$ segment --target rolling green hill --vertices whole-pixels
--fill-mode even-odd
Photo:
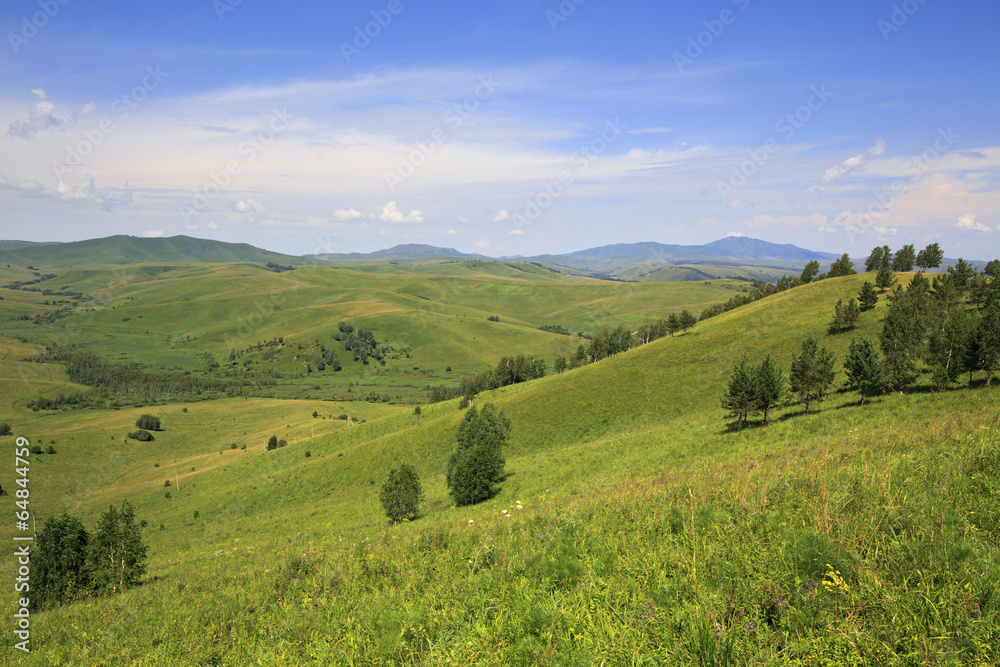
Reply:
[[[576,370],[479,395],[475,403],[495,402],[514,424],[506,454],[508,475],[498,496],[478,506],[453,508],[444,483],[444,469],[462,413],[454,400],[425,407],[419,427],[410,409],[395,406],[251,398],[162,406],[165,429],[153,443],[121,442],[142,409],[22,414],[17,432],[60,451],[32,459],[32,498],[40,517],[66,509],[92,523],[109,502],[127,496],[149,523],[150,565],[145,585],[110,598],[88,599],[33,616],[34,652],[23,664],[260,664],[858,664],[995,664],[1000,637],[996,588],[1000,580],[1000,410],[995,388],[889,394],[860,407],[854,393],[837,392],[807,415],[792,401],[777,411],[772,426],[728,431],[718,401],[734,361],[746,351],[756,360],[773,353],[786,371],[804,336],[813,334],[842,360],[852,334],[827,335],[834,301],[854,296],[867,275],[826,280],[775,295],[698,324],[690,333],[663,339]],[[527,314],[550,316],[558,301],[586,295],[590,282],[562,284],[568,291],[528,303],[519,285],[490,276],[465,288],[444,289],[451,277],[422,277],[408,286],[414,301],[434,300],[434,312],[505,312],[515,303]],[[387,527],[376,496],[387,469],[402,460],[418,468],[427,497],[422,519]],[[646,301],[658,286],[645,284],[614,296],[615,305]],[[877,334],[885,298],[862,318],[857,334]],[[263,440],[272,432],[289,439],[289,447],[265,453]],[[137,284],[137,302],[160,294],[149,281]],[[371,278],[364,289],[398,283]],[[167,499],[163,481],[179,479]],[[330,418],[357,410],[352,422]]]

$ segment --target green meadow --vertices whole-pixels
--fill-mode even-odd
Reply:
[[[794,288],[697,324],[692,330],[577,369],[478,395],[476,405],[493,402],[514,424],[505,454],[508,474],[496,498],[457,509],[447,492],[444,471],[463,412],[456,400],[426,405],[426,385],[456,384],[462,375],[491,367],[502,354],[534,354],[550,362],[605,326],[637,326],[685,308],[695,313],[743,288],[739,280],[615,283],[559,274],[542,266],[486,263],[298,268],[278,274],[247,264],[172,264],[67,270],[47,284],[96,297],[50,323],[11,319],[0,327],[1,418],[30,440],[57,452],[31,456],[31,502],[37,521],[67,509],[91,527],[109,503],[130,499],[150,549],[145,583],[110,597],[90,598],[32,615],[31,654],[17,652],[11,632],[0,635],[6,661],[26,665],[471,665],[988,665],[1000,662],[1000,400],[979,375],[944,392],[932,391],[926,373],[909,392],[881,395],[859,405],[857,394],[844,389],[843,359],[853,335],[877,336],[886,307],[885,296],[852,333],[827,334],[835,301],[855,296],[869,273]],[[342,372],[318,375],[272,359],[279,385],[244,396],[105,409],[29,410],[31,397],[75,390],[61,366],[23,361],[60,335],[87,351],[165,371],[211,375],[233,347],[283,337],[287,343],[332,342],[340,320],[371,329],[381,343],[410,352],[375,368],[346,359]],[[756,362],[770,352],[786,370],[808,334],[837,354],[837,389],[808,413],[791,398],[772,414],[773,424],[730,431],[719,402],[732,365],[745,352]],[[419,519],[390,526],[377,493],[390,467],[403,461],[418,469],[426,496]],[[38,293],[3,290],[3,313],[34,315],[51,311]],[[139,415],[152,412],[163,419],[152,443],[127,439]],[[354,401],[372,389],[393,395],[389,402]],[[564,325],[572,337],[538,330],[542,325]],[[13,487],[13,465],[0,475],[5,490]],[[271,434],[289,445],[265,452]],[[13,573],[16,561],[7,554],[0,566]],[[3,602],[13,609],[14,592],[5,586]]]

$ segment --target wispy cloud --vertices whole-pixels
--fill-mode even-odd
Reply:
[[[46,92],[42,88],[32,89],[31,92],[38,97],[38,102],[29,110],[27,119],[11,122],[6,133],[10,136],[30,140],[41,132],[56,133],[62,132],[76,125],[79,120],[93,113],[97,106],[92,103],[88,103],[79,110],[65,117],[61,117],[56,114],[57,106],[47,98]]]

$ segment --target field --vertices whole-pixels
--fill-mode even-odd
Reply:
[[[978,376],[973,387],[931,392],[925,377],[907,394],[888,394],[859,405],[857,394],[840,389],[808,413],[792,400],[776,411],[773,424],[730,431],[718,403],[730,369],[741,354],[774,355],[786,372],[804,337],[812,333],[842,361],[852,335],[877,335],[886,299],[850,334],[828,335],[834,302],[854,296],[868,275],[832,279],[790,290],[700,323],[694,329],[575,370],[480,394],[475,403],[494,402],[514,423],[506,454],[508,476],[498,496],[478,506],[455,508],[445,486],[444,468],[463,414],[454,400],[424,406],[419,426],[409,400],[422,385],[457,381],[461,374],[491,366],[502,353],[569,354],[580,340],[536,329],[554,323],[585,334],[619,323],[635,326],[687,307],[695,313],[741,288],[735,281],[621,284],[558,275],[537,266],[526,279],[505,266],[440,265],[303,269],[277,274],[245,266],[143,265],[128,267],[115,296],[56,323],[86,350],[144,362],[151,367],[205,373],[206,359],[221,361],[255,301],[276,303],[240,341],[331,339],[341,319],[366,327],[412,357],[390,361],[384,374],[345,364],[344,376],[404,394],[392,402],[345,401],[340,378],[288,378],[278,397],[259,395],[106,410],[29,411],[29,396],[70,388],[59,366],[19,362],[54,334],[49,325],[11,321],[0,349],[5,415],[19,434],[58,452],[31,457],[31,500],[38,520],[67,509],[91,527],[107,504],[127,497],[148,525],[149,567],[144,585],[112,597],[87,599],[32,616],[32,654],[19,657],[9,632],[2,637],[10,664],[276,665],[293,664],[727,665],[772,664],[997,664],[1000,597],[1000,401]],[[421,518],[390,527],[382,513],[377,492],[389,468],[401,461],[418,468],[426,495]],[[94,295],[107,284],[107,271],[78,269],[61,274],[55,286]],[[139,415],[153,410],[165,427],[149,444],[124,439]],[[46,313],[26,292],[0,306]],[[289,446],[265,452],[265,439],[274,433]]]

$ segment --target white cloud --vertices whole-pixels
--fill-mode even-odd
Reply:
[[[414,223],[418,224],[424,221],[423,213],[418,210],[413,210],[406,216],[399,210],[395,201],[391,201],[384,207],[382,212],[379,217],[383,222],[404,223]]]
[[[824,185],[831,185],[841,181],[844,176],[851,171],[866,164],[868,159],[878,157],[884,154],[886,150],[886,142],[882,139],[878,139],[877,142],[864,153],[856,155],[846,160],[839,165],[827,169],[821,179]]]
[[[254,200],[250,199],[248,200],[238,200],[233,206],[233,211],[242,214],[253,214],[262,212],[264,209],[263,205]]]
[[[206,227],[211,230],[215,230],[219,229],[219,226],[215,223],[208,223]]]
[[[93,177],[87,173],[83,184],[74,187],[61,180],[55,189],[47,188],[37,181],[27,181],[19,182],[0,175],[0,189],[12,190],[26,197],[48,199],[53,201],[80,204],[95,204],[106,210],[110,210],[114,205],[131,203],[135,188],[127,184],[121,188],[116,189],[108,188],[97,188]]]
[[[880,138],[877,141],[875,145],[868,149],[867,154],[868,158],[876,158],[881,156],[885,153],[886,149],[886,144],[885,140]]]
[[[526,233],[522,230],[518,229],[513,229],[508,233],[511,235],[523,235]]]
[[[735,199],[728,202],[727,207],[734,209],[745,209],[749,206],[747,204],[738,199]]]
[[[144,237],[149,238],[160,238],[165,236],[164,231],[155,230],[157,231],[145,231],[143,234]]]
[[[508,220],[510,216],[509,212],[505,209],[500,209],[494,218],[494,222],[502,222]]]
[[[993,231],[989,226],[977,221],[977,215],[973,213],[967,213],[959,218],[956,227],[971,230],[985,232],[989,232]]]
[[[727,238],[731,237],[740,238],[747,236],[744,233],[740,232],[728,232],[726,235]]]
[[[339,221],[345,221],[359,219],[363,217],[363,214],[359,211],[355,209],[339,209],[334,212],[333,217]]]
[[[14,121],[9,125],[7,135],[31,140],[40,132],[48,132],[52,134],[63,131],[77,124],[78,120],[91,114],[97,107],[92,103],[88,103],[78,111],[73,113],[69,117],[61,118],[55,115],[56,105],[47,99],[45,91],[41,88],[30,91],[38,97],[38,102],[29,110],[27,120]]]
[[[462,216],[458,216],[458,219],[460,223],[465,224],[470,224],[470,221],[466,218]]]
[[[475,247],[481,249],[489,249],[490,246],[488,241],[484,239],[479,241],[475,244]]]
[[[447,236],[452,236],[457,235],[457,232],[453,229],[448,229],[445,234]]]

